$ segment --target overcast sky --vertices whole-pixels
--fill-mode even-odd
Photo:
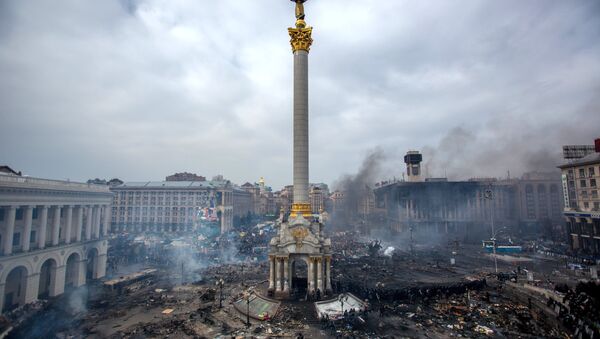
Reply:
[[[286,28],[294,24],[294,4],[287,0],[139,0],[51,0],[0,0],[0,162],[32,176],[77,180],[117,177],[127,181],[159,180],[176,171],[189,171],[210,177],[219,173],[237,183],[254,182],[262,175],[275,189],[292,182],[292,55]],[[402,176],[402,155],[409,149],[423,150],[429,175],[458,177],[504,175],[508,169],[517,176],[525,170],[552,169],[560,160],[561,144],[591,144],[600,134],[600,0],[483,1],[311,0],[305,4],[307,22],[314,27],[310,60],[310,181],[332,183],[342,174],[355,172],[368,151],[379,148],[388,156],[381,176]]]

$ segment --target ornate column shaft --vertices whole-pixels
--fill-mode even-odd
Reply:
[[[40,209],[39,218],[40,220],[38,240],[38,248],[41,249],[45,248],[47,229],[48,210],[48,206],[41,206]]]
[[[10,206],[5,210],[8,212],[6,216],[6,231],[4,235],[3,244],[3,254],[8,255],[12,254],[12,249],[14,233],[16,214],[16,206]]]
[[[100,234],[101,220],[101,207],[102,206],[98,205],[94,207],[94,218],[93,237],[95,239],[99,239]]]
[[[320,293],[324,292],[323,283],[322,273],[323,271],[322,262],[322,258],[317,258],[317,289],[318,289],[322,292]]]
[[[309,143],[308,88],[308,55],[312,41],[312,27],[307,27],[304,20],[303,5],[301,10],[297,6],[297,19],[295,28],[288,28],[289,35],[294,57],[294,72],[293,123],[293,175],[294,197],[291,212],[292,217],[299,215],[307,216],[312,214],[311,207],[308,195],[309,177]]]
[[[65,236],[64,234],[65,242],[66,244],[70,244],[72,237],[72,222],[73,208],[72,206],[68,206],[66,207]]]
[[[59,244],[60,227],[61,211],[61,206],[54,206],[53,211],[52,233],[52,246],[55,246]]]
[[[315,268],[314,262],[314,258],[309,257],[308,274],[308,286],[309,292],[311,292],[315,290],[315,276],[314,272]]]
[[[271,256],[269,256],[269,289],[271,290],[275,288],[275,259]]]
[[[25,206],[24,217],[24,224],[22,249],[24,252],[28,252],[30,248],[31,236],[32,222],[33,210],[34,206],[27,206],[26,208]]]
[[[275,260],[275,289],[276,291],[280,291],[282,286],[281,285],[281,274],[280,270],[281,264],[280,266],[279,258],[275,257],[274,262]]]
[[[75,229],[76,233],[75,242],[80,242],[82,237],[83,219],[83,207],[79,205],[76,209]]]
[[[289,291],[289,258],[283,258],[284,268],[284,283],[283,290],[285,291]]]
[[[92,216],[93,207],[91,206],[87,206],[86,209],[87,215],[85,229],[85,240],[90,240],[92,235],[92,228],[93,214]]]
[[[102,232],[102,236],[107,236],[108,233],[110,228],[111,222],[111,215],[112,217],[111,207],[110,205],[106,205],[104,208],[104,219]]]

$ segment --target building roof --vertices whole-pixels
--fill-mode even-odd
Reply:
[[[120,185],[111,187],[115,189],[136,188],[165,189],[169,189],[206,188],[223,188],[229,185],[229,181],[148,181],[144,182],[126,182]]]
[[[559,166],[557,167],[562,169],[567,168],[586,165],[596,164],[600,163],[600,153],[596,152],[595,153],[589,154],[584,157],[570,162]]]
[[[5,165],[1,165],[0,168],[0,173],[6,174],[15,175],[21,176],[21,172],[20,171],[18,172],[14,170],[9,166]]]

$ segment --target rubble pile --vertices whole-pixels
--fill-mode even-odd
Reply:
[[[576,286],[575,290],[567,289],[562,303],[552,299],[548,299],[547,305],[554,309],[559,319],[565,327],[572,331],[577,336],[583,338],[596,338],[600,337],[600,284],[593,282],[580,283]]]

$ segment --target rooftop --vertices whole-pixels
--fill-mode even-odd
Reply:
[[[596,164],[600,163],[600,153],[596,152],[594,152],[594,153],[586,155],[585,157],[578,159],[562,165],[558,166],[558,168],[566,168],[579,166],[586,165]]]
[[[144,182],[126,182],[121,185],[113,186],[112,189],[158,189],[190,189],[213,188],[223,188],[231,184],[227,181],[146,181]]]
[[[60,180],[56,180],[14,175],[0,173],[0,187],[15,187],[28,188],[47,189],[77,191],[83,191],[105,193],[110,193],[107,185],[98,185],[90,183],[83,183]]]

